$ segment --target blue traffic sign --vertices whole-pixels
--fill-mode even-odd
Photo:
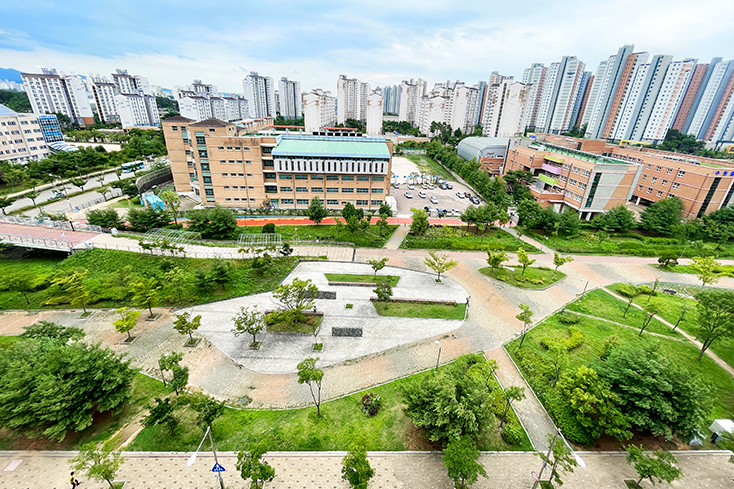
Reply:
[[[224,472],[225,470],[220,464],[216,463],[215,464],[212,469],[212,472]]]

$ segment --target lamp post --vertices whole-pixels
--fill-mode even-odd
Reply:
[[[576,462],[581,468],[585,468],[587,466],[583,460],[573,449],[562,434],[560,428],[557,428],[556,432],[550,444],[549,448],[542,466],[540,471],[531,489],[535,489],[539,486],[543,472],[547,465],[552,453],[556,441],[559,435],[565,444],[569,449],[573,455]]]
[[[192,455],[187,462],[187,466],[190,467],[195,463],[198,453],[204,441],[208,436],[210,440],[211,445],[215,460],[215,464],[218,465],[218,460],[211,433],[211,426],[207,426],[207,429],[196,451]],[[224,483],[221,474],[221,472],[217,472],[217,475],[220,486],[221,489],[225,489]]]
[[[436,365],[435,370],[436,374],[437,373],[440,360],[440,358],[442,347],[439,341],[440,340],[435,340],[435,343],[438,347],[438,353]]]

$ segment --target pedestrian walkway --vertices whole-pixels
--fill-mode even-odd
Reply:
[[[512,226],[504,227],[502,229],[512,235],[526,243],[536,248],[542,253],[551,253],[552,250],[542,243],[534,239],[522,234],[518,232],[516,228]]]
[[[178,452],[123,452],[124,461],[115,480],[125,482],[125,489],[219,489],[219,483],[211,470],[215,462],[206,444],[192,466],[187,468],[186,463],[191,454]],[[368,487],[384,489],[451,489],[453,485],[444,466],[441,452],[368,452],[368,460],[375,473]],[[269,452],[262,457],[275,469],[275,478],[264,486],[268,489],[349,489],[349,484],[340,477],[344,452]],[[69,461],[76,453],[43,451],[9,452],[0,452],[0,489],[65,489],[69,487]],[[637,480],[637,472],[625,462],[625,452],[578,452],[587,468],[576,467],[573,473],[561,474],[565,489],[621,489],[625,487],[624,480]],[[471,489],[530,489],[534,482],[531,472],[539,472],[542,462],[533,452],[483,452],[478,460],[486,470],[487,477],[480,477]],[[673,451],[684,478],[671,484],[672,489],[706,488],[711,489],[732,489],[731,466],[728,462],[731,452],[725,451]],[[236,452],[218,452],[218,463],[226,469],[221,475],[226,488],[246,489],[250,482],[242,479],[236,469]],[[90,481],[85,474],[76,474],[83,489],[108,489],[107,483]],[[641,484],[646,489],[657,487],[646,481]]]
[[[390,238],[386,243],[384,247],[386,249],[390,249],[395,250],[399,249],[402,242],[410,231],[410,228],[408,224],[403,224],[398,226],[398,227]]]

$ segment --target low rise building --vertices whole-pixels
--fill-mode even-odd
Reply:
[[[482,137],[469,137],[461,140],[457,147],[457,154],[464,159],[468,161],[475,159],[480,164],[480,168],[486,170],[492,175],[501,175],[503,172],[503,168],[510,139],[505,137],[496,138]]]
[[[40,160],[50,155],[51,151],[46,142],[37,116],[33,114],[20,114],[0,104],[0,161],[9,162],[15,164],[23,164],[33,160]]]

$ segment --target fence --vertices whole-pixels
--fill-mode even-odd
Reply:
[[[32,226],[36,226],[73,231],[86,231],[98,233],[104,232],[100,226],[79,223],[74,225],[67,221],[55,221],[47,218],[42,220],[16,216],[9,216],[0,216],[0,222]]]
[[[140,194],[141,194],[160,184],[173,180],[171,168],[167,167],[153,171],[142,176],[136,180],[136,185]]]
[[[65,240],[58,240],[54,239],[33,237],[18,235],[4,234],[0,234],[0,242],[10,243],[18,245],[24,245],[31,248],[39,248],[53,250],[72,251],[72,244]]]
[[[86,208],[105,202],[110,199],[103,198],[105,197],[101,197],[82,204],[78,204],[74,206],[76,211]],[[113,198],[122,196],[122,192],[118,189],[111,190],[111,197],[109,198]]]

